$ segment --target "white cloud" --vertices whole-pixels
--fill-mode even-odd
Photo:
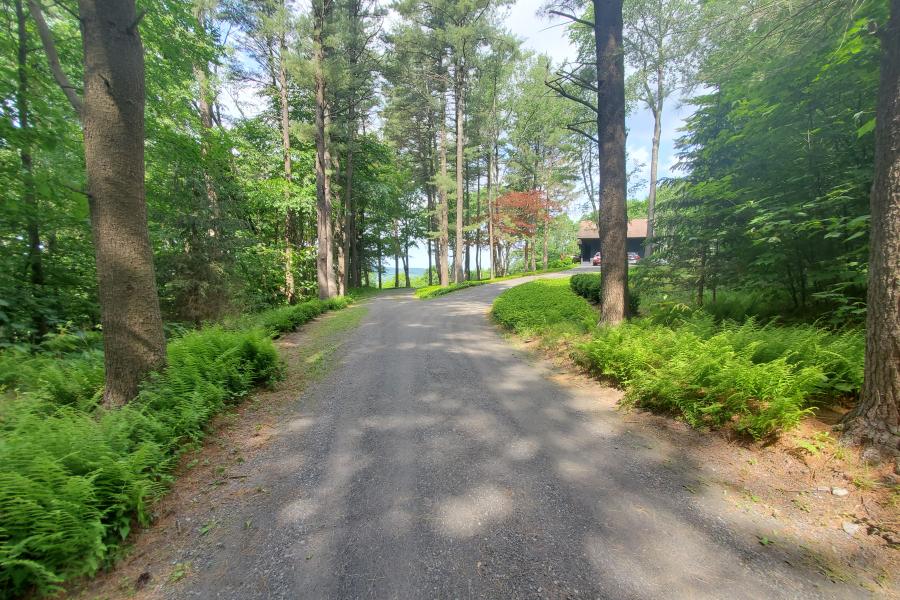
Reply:
[[[633,162],[646,166],[648,166],[650,161],[650,150],[644,145],[629,150],[628,153],[629,159]]]
[[[515,4],[509,8],[504,23],[511,32],[523,40],[523,46],[528,49],[549,55],[557,64],[567,59],[572,60],[576,55],[576,49],[570,44],[566,27],[567,22],[561,18],[549,19],[542,18],[536,15],[546,0],[517,0]]]

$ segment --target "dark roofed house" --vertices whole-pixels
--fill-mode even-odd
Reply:
[[[578,241],[581,251],[581,261],[589,261],[600,249],[598,223],[589,221],[580,221],[578,232]],[[644,246],[647,235],[647,218],[630,219],[627,226],[626,252],[636,252],[643,258],[645,251]]]

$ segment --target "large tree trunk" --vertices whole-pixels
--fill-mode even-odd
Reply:
[[[356,235],[355,226],[355,208],[353,204],[352,186],[354,145],[356,124],[354,110],[351,106],[347,145],[347,156],[345,169],[344,210],[345,221],[343,235],[343,252],[346,262],[343,279],[343,287],[345,292],[349,287],[352,279],[350,275],[358,258],[354,256],[352,240]]]
[[[317,273],[318,293],[319,299],[327,299],[336,295],[332,235],[331,212],[330,151],[328,147],[328,112],[326,96],[325,63],[326,55],[324,30],[333,5],[331,0],[312,0],[313,14],[313,50],[315,97],[315,128],[316,158],[315,165],[317,188],[316,214],[317,218]]]
[[[871,220],[866,335],[865,376],[861,400],[846,422],[845,437],[849,440],[868,444],[892,454],[896,461],[900,456],[900,0],[891,0],[891,15],[887,26],[880,34],[882,49],[880,84],[876,116],[874,180],[870,198]],[[900,460],[895,466],[900,473]]]
[[[495,250],[494,228],[493,225],[494,218],[493,214],[494,210],[494,192],[496,184],[496,178],[492,179],[494,168],[494,153],[489,150],[488,157],[488,171],[487,176],[488,198],[488,237],[490,252],[490,275],[491,279],[495,278],[497,274],[498,258],[499,254]]]
[[[354,254],[354,245],[351,240],[356,236],[355,225],[355,209],[353,205],[352,185],[353,181],[353,160],[355,137],[357,132],[355,87],[351,86],[347,119],[348,123],[346,148],[347,152],[345,171],[344,206],[343,249],[343,256],[346,263],[343,268],[341,285],[343,294],[354,283],[352,275],[355,263],[358,259]],[[359,16],[360,6],[359,1],[350,1],[347,6],[349,22],[351,47],[348,54],[349,70],[351,74],[355,73],[358,61],[359,51],[358,45],[360,20]]]
[[[447,187],[445,183],[447,175],[447,146],[446,117],[445,113],[446,105],[446,100],[444,99],[441,117],[439,146],[441,183],[439,190],[440,211],[439,220],[439,245],[440,249],[439,266],[439,284],[446,287],[449,283],[449,222],[449,212]]]
[[[455,83],[454,87],[455,105],[456,147],[456,218],[454,264],[454,282],[459,283],[464,280],[463,269],[463,213],[464,192],[463,188],[464,172],[464,146],[465,142],[464,133],[464,75],[458,60],[455,69]]]
[[[601,279],[601,324],[616,325],[625,319],[627,303],[626,198],[624,61],[622,39],[622,0],[593,0],[595,19],[595,32],[598,87],[598,110],[597,119],[600,161],[600,193],[599,220],[600,245],[603,258],[603,275]]]
[[[17,21],[18,41],[17,64],[18,86],[16,92],[16,112],[21,135],[20,148],[20,158],[23,176],[23,204],[26,210],[26,235],[28,243],[27,263],[30,274],[31,292],[33,303],[32,321],[35,329],[35,336],[39,341],[48,331],[48,325],[41,306],[41,301],[43,294],[44,278],[40,239],[39,212],[34,177],[32,150],[32,134],[28,101],[28,37],[25,12],[21,0],[16,0],[15,5]]]
[[[465,161],[464,168],[464,220],[463,227],[470,225],[470,192],[469,169],[468,161]],[[464,230],[463,234],[465,258],[464,275],[464,280],[469,280],[471,275],[471,233]]]
[[[84,90],[83,113],[84,145],[93,238],[95,248],[101,317],[104,339],[105,385],[103,403],[109,407],[121,406],[136,396],[141,380],[151,371],[161,369],[166,364],[166,346],[156,286],[153,258],[147,223],[144,182],[144,63],[141,39],[137,30],[138,20],[134,0],[79,0],[84,58]]]
[[[341,215],[333,220],[334,229],[333,232],[333,247],[335,266],[335,273],[334,282],[337,295],[344,295],[344,289],[346,274],[346,256],[344,251],[346,235],[344,229],[344,225],[345,216]]]
[[[296,300],[296,290],[294,276],[293,253],[293,242],[295,237],[296,219],[293,211],[290,207],[291,195],[292,167],[290,133],[290,123],[288,99],[287,79],[285,63],[287,49],[285,35],[282,33],[279,39],[278,84],[279,89],[280,123],[283,151],[283,169],[285,181],[285,200],[286,204],[283,241],[284,246],[285,298],[289,304],[294,304]]]
[[[481,280],[481,200],[480,196],[481,188],[481,173],[480,156],[476,160],[476,200],[475,221],[477,225],[475,232],[475,258],[476,280]]]

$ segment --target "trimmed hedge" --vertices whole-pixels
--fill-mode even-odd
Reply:
[[[582,273],[573,275],[570,279],[570,286],[573,291],[580,296],[592,302],[600,303],[600,277],[599,273]]]
[[[596,314],[584,299],[578,297],[569,289],[567,279],[557,279],[532,281],[509,289],[498,296],[493,303],[492,312],[494,319],[518,333],[530,334],[543,332],[557,325],[567,325],[583,331],[588,331],[597,319]]]
[[[0,355],[0,377],[17,391],[0,400],[0,598],[12,598],[33,591],[39,594],[53,593],[68,578],[91,575],[114,559],[117,547],[128,535],[134,523],[148,524],[152,502],[164,494],[178,457],[185,445],[202,439],[205,426],[213,416],[248,393],[255,386],[275,381],[282,368],[271,336],[296,327],[327,310],[346,307],[347,301],[340,298],[327,301],[315,300],[239,320],[250,328],[238,330],[218,326],[188,333],[168,344],[168,368],[146,380],[137,398],[120,409],[109,410],[96,406],[102,387],[102,354],[94,351],[51,360],[44,356]],[[18,378],[10,375],[11,361],[18,360],[22,371]]]
[[[593,303],[601,304],[600,291],[600,283],[601,275],[598,273],[581,273],[573,275],[570,279],[570,285],[572,290],[577,294]],[[635,315],[638,313],[640,301],[638,293],[633,289],[629,289],[628,303],[629,315]]]

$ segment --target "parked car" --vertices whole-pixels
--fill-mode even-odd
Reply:
[[[593,257],[590,263],[594,266],[600,266],[601,264],[601,253],[597,252]]]
[[[627,253],[628,263],[631,264],[636,264],[641,258],[638,252],[629,252]]]

